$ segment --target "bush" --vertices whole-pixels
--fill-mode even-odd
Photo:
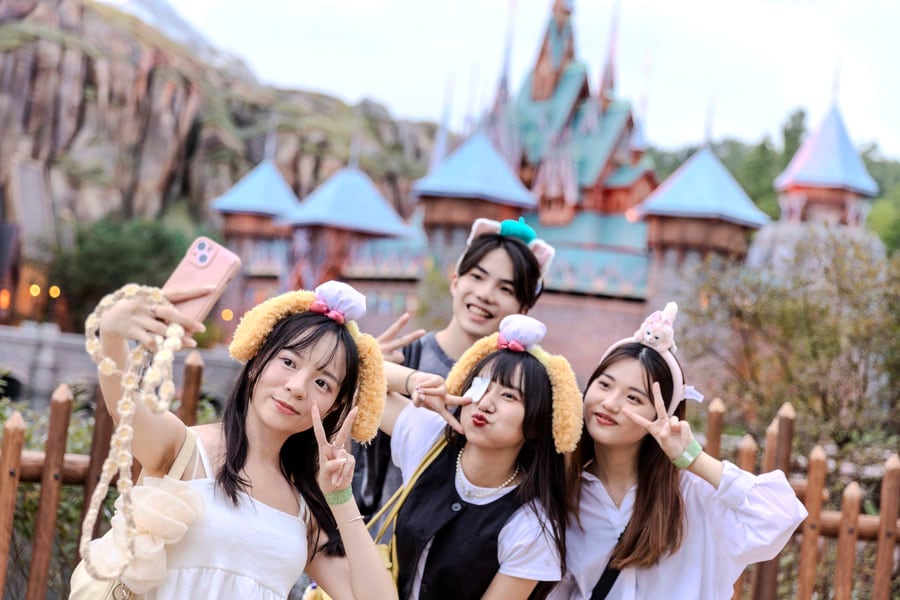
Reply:
[[[787,400],[798,409],[797,438],[805,447],[828,438],[841,446],[861,442],[861,433],[866,432],[866,443],[895,444],[898,429],[900,344],[900,255],[886,260],[880,245],[862,233],[843,227],[793,226],[793,244],[784,236],[761,264],[727,265],[712,259],[701,269],[698,293],[701,301],[698,307],[685,306],[690,334],[682,339],[688,354],[720,364],[725,391],[740,402],[742,415],[757,439],[763,437],[763,428]]]

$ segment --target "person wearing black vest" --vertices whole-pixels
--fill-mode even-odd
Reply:
[[[415,482],[397,517],[396,540],[400,570],[398,586],[399,598],[420,600],[445,598],[512,600],[544,597],[565,572],[565,453],[573,451],[581,430],[581,395],[569,363],[562,357],[548,354],[537,345],[547,330],[541,322],[523,315],[511,315],[502,320],[499,332],[481,339],[465,352],[448,375],[446,385],[448,394],[466,396],[471,402],[455,409],[453,417],[462,430],[461,434],[437,413],[419,408],[396,392],[389,395],[381,429],[392,435],[392,456],[407,481],[434,444],[446,444]]]
[[[526,314],[537,302],[543,287],[543,280],[555,252],[552,246],[537,238],[534,230],[523,222],[509,220],[500,222],[479,218],[473,224],[464,252],[460,255],[450,280],[453,316],[443,328],[426,333],[422,330],[401,336],[397,336],[409,316],[403,316],[379,337],[392,390],[410,397],[418,386],[424,390],[418,397],[422,401],[434,387],[440,387],[456,360],[477,340],[497,331],[500,321],[509,314]],[[352,446],[357,465],[353,485],[354,496],[363,514],[369,516],[375,513],[401,484],[400,472],[391,461],[391,442],[389,436],[380,432],[370,444]]]

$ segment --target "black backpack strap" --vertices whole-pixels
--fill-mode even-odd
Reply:
[[[610,563],[607,563],[606,567],[592,593],[590,597],[591,600],[605,600],[616,581],[620,573],[620,570],[612,567]]]
[[[619,569],[612,567],[610,558],[599,580],[595,586],[589,600],[605,600],[615,583],[621,571]],[[618,538],[621,539],[622,533]]]
[[[418,369],[420,363],[423,343],[421,338],[415,340],[403,348],[402,351],[404,359],[403,361],[403,365],[413,369]]]

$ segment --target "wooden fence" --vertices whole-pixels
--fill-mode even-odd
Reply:
[[[19,482],[40,482],[40,493],[34,531],[25,600],[42,600],[46,595],[61,488],[63,484],[79,485],[84,487],[83,520],[109,448],[113,422],[98,389],[96,396],[95,421],[90,455],[65,454],[73,395],[67,384],[61,384],[51,395],[48,435],[44,451],[23,451],[25,424],[20,412],[13,413],[4,425],[2,444],[0,448],[0,598],[4,597],[9,558],[9,550],[13,532],[13,519]],[[196,424],[204,360],[198,352],[193,351],[186,357],[179,415],[188,426]],[[99,536],[99,520],[92,535]]]
[[[40,483],[40,497],[32,548],[32,560],[28,576],[26,600],[39,600],[45,596],[61,486],[67,484],[84,486],[83,518],[109,448],[112,421],[98,392],[95,415],[95,424],[90,455],[65,454],[67,431],[73,400],[72,393],[66,385],[60,385],[52,395],[48,438],[44,451],[23,451],[25,425],[20,413],[15,413],[5,422],[0,453],[0,598],[4,596],[17,490],[19,481]],[[807,479],[791,481],[798,498],[805,503],[810,515],[799,528],[800,542],[796,597],[800,600],[811,600],[816,567],[819,558],[819,537],[835,538],[838,546],[833,585],[835,600],[851,599],[853,591],[856,543],[861,541],[878,544],[874,568],[873,600],[889,600],[896,536],[900,526],[897,507],[900,500],[900,457],[895,453],[885,463],[879,516],[860,515],[861,490],[855,482],[844,488],[841,511],[824,510],[826,462],[824,449],[817,445],[810,454]],[[761,472],[780,469],[789,474],[795,414],[790,404],[785,404],[767,429],[761,462]],[[754,565],[735,583],[734,599],[743,598],[744,586],[750,586],[750,596],[755,600],[768,600],[777,597],[778,557],[772,560]],[[204,363],[198,352],[193,352],[186,358],[180,415],[186,424],[195,425]],[[720,456],[724,409],[722,401],[715,398],[709,405],[706,451],[716,457]],[[736,465],[755,473],[759,448],[753,437],[746,435],[737,449]]]
[[[896,452],[886,461],[882,483],[880,511],[878,516],[860,514],[862,495],[859,484],[853,481],[844,489],[840,511],[821,509],[829,494],[825,487],[826,457],[824,449],[817,444],[810,453],[807,478],[803,480],[792,479],[791,483],[800,500],[804,502],[809,515],[796,532],[800,535],[800,544],[796,599],[812,600],[821,537],[837,539],[837,549],[833,580],[834,600],[851,600],[853,594],[857,541],[877,543],[872,600],[890,600],[894,550],[900,523],[898,519],[898,504],[900,500],[900,457]],[[785,403],[767,429],[761,464],[761,473],[777,469],[790,474],[791,450],[794,430],[795,412],[790,403]],[[735,583],[733,599],[742,599],[748,573],[752,573],[752,588],[750,596],[754,600],[767,600],[777,597],[778,558],[754,565]],[[716,397],[709,405],[705,451],[719,458],[724,415],[724,403]],[[750,472],[756,472],[758,445],[751,435],[746,435],[738,446],[736,465]]]

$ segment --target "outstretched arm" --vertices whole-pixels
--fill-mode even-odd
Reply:
[[[113,361],[118,372],[110,373],[101,368],[98,376],[101,389],[107,408],[115,422],[119,421],[118,406],[123,394],[122,377],[130,352],[128,340],[134,340],[143,346],[134,351],[156,350],[155,335],[164,336],[170,323],[177,323],[183,326],[187,332],[182,342],[188,346],[196,346],[196,342],[190,337],[190,332],[203,330],[203,325],[185,316],[172,306],[154,306],[149,300],[135,296],[122,298],[104,312],[100,320],[99,331],[100,353]],[[155,413],[139,401],[135,406],[132,452],[148,475],[161,475],[167,472],[184,439],[185,425],[171,412]],[[175,293],[167,296],[170,301],[190,298],[209,293],[207,288]]]

